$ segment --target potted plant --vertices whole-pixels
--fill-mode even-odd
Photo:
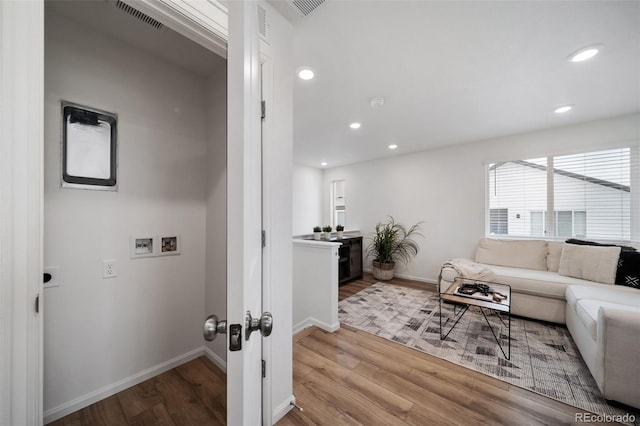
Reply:
[[[322,230],[324,233],[324,237],[326,240],[330,240],[331,237],[332,227],[328,225],[327,225],[323,227]]]
[[[342,239],[343,237],[344,226],[342,225],[336,225],[336,229],[337,237],[338,239]]]
[[[321,232],[322,230],[320,226],[316,226],[313,228],[313,232],[314,240],[320,240],[322,235]]]
[[[408,229],[401,224],[395,223],[394,218],[389,215],[389,220],[386,224],[380,222],[376,225],[375,230],[372,234],[372,240],[367,249],[367,255],[373,258],[373,272],[374,278],[382,280],[389,280],[393,278],[394,274],[394,269],[396,262],[401,261],[406,265],[410,259],[418,253],[419,247],[413,237],[422,236],[419,222]]]

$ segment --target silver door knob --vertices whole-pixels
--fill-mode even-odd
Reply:
[[[264,312],[259,318],[252,318],[250,311],[247,311],[246,316],[245,325],[246,331],[246,335],[245,339],[248,340],[252,332],[259,330],[262,336],[265,337],[269,336],[271,334],[273,326],[273,321],[272,314],[268,312]]]
[[[219,321],[216,315],[210,315],[204,323],[204,328],[203,332],[204,338],[208,341],[212,341],[216,338],[218,333],[222,334],[226,334],[227,328],[227,324],[226,320]]]

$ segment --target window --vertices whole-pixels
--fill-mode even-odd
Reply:
[[[346,222],[346,213],[345,190],[345,180],[339,180],[337,181],[332,181],[331,188],[331,196],[332,224],[331,224],[334,228],[338,225],[345,226]]]
[[[490,233],[493,235],[508,235],[508,209],[490,209]]]
[[[487,170],[488,177],[487,184],[489,207],[487,228],[489,234],[532,237],[567,238],[573,237],[621,241],[630,241],[640,227],[638,223],[632,223],[632,218],[640,220],[640,200],[633,198],[638,196],[638,188],[632,188],[631,176],[638,176],[640,169],[638,162],[639,148],[633,147],[560,156],[509,161],[489,164]]]

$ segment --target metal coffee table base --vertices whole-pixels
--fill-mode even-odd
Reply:
[[[506,354],[499,338],[496,334],[493,327],[486,316],[484,308],[479,306],[479,308],[498,346],[506,359],[510,361],[511,345],[511,321],[510,312],[507,312],[507,316],[508,320],[506,325],[501,315],[497,311],[491,310],[504,326],[508,328],[508,351]],[[456,313],[456,309],[461,306],[454,303],[454,317],[457,317],[454,323],[447,333],[443,335],[442,312],[442,299],[440,299],[440,311],[439,315],[440,323],[440,336],[441,340],[445,340],[468,310],[471,305],[465,305],[461,307],[461,311],[459,315]]]

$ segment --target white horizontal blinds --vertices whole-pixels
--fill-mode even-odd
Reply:
[[[554,202],[556,213],[556,237],[575,237],[605,240],[630,240],[631,165],[630,148],[615,149],[554,157]]]
[[[488,166],[489,211],[487,216],[489,235],[499,235],[558,238],[585,238],[599,240],[630,241],[632,231],[640,234],[640,224],[631,222],[640,220],[640,202],[632,197],[640,198],[640,191],[632,185],[639,185],[640,169],[638,147],[604,150],[570,155],[495,163]],[[547,212],[547,206],[553,205],[553,212]]]
[[[547,185],[546,168],[547,162],[546,158],[538,158],[534,159],[512,161],[490,164],[488,168],[489,201],[488,230],[490,235],[529,236],[534,235],[541,236],[544,213],[546,209]]]

